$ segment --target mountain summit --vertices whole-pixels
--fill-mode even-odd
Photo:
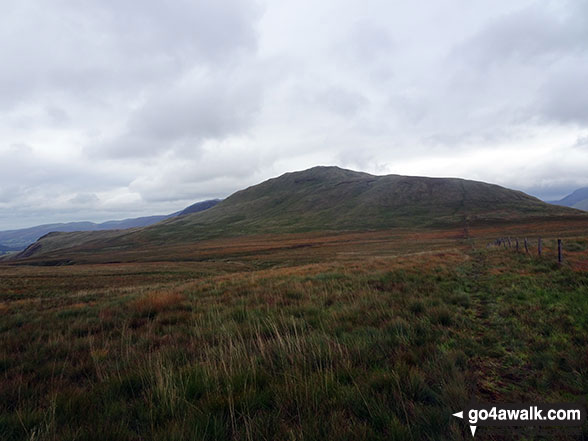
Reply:
[[[170,243],[192,242],[215,237],[227,237],[248,234],[279,233],[314,231],[368,230],[401,227],[439,227],[510,220],[516,221],[534,218],[582,215],[578,210],[548,204],[522,192],[486,183],[454,178],[434,178],[393,175],[379,176],[333,167],[315,167],[304,171],[288,173],[235,193],[213,207],[201,212],[168,219],[151,226],[127,232],[58,233],[44,237],[19,256],[26,257],[70,247],[86,251],[113,248],[117,249],[134,247],[138,244],[164,245]]]
[[[237,192],[206,212],[162,222],[147,229],[152,232],[167,232],[171,234],[184,230],[198,236],[202,234],[284,232],[291,232],[315,230],[355,230],[413,226],[441,226],[459,223],[464,221],[475,222],[575,213],[575,211],[552,206],[524,193],[485,183],[455,178],[434,178],[393,175],[379,176],[333,167],[315,167],[308,170],[289,173]]]

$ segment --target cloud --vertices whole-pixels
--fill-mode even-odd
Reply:
[[[373,172],[466,177],[550,195],[585,184],[588,95],[583,81],[588,75],[588,3],[581,0],[498,0],[481,5],[461,0],[399,2],[346,0],[272,2],[265,0],[181,0],[166,5],[150,0],[136,4],[111,0],[56,1],[42,10],[34,0],[10,1],[4,3],[0,24],[3,67],[0,71],[0,216],[2,225],[78,219],[101,220],[175,211],[200,199],[228,196],[232,192],[285,172],[328,163]]]
[[[78,193],[73,197],[69,199],[72,204],[78,206],[94,206],[98,204],[100,200],[96,194],[90,193]]]
[[[581,149],[588,149],[588,135],[582,135],[578,137],[576,142],[574,145],[574,147]]]
[[[343,40],[341,45],[338,49],[342,57],[353,63],[361,62],[363,65],[370,64],[378,64],[391,55],[396,48],[393,40],[388,29],[378,23],[374,20],[366,18],[361,18],[353,23],[350,27],[349,32]]]
[[[357,114],[369,101],[361,94],[339,87],[334,86],[326,89],[319,93],[315,98],[315,105],[323,106],[333,113],[346,117],[351,117]]]
[[[562,123],[569,123],[576,124],[582,127],[588,127],[588,89],[586,86],[586,80],[588,77],[588,53],[584,60],[575,60],[567,65],[558,67],[543,84],[540,90],[540,96],[538,103],[541,113],[546,119]]]
[[[3,3],[3,13],[0,19],[0,38],[11,43],[3,46],[3,68],[0,72],[0,88],[3,98],[1,105],[9,108],[40,94],[59,95],[72,95],[77,99],[110,100],[113,96],[130,96],[166,78],[172,78],[195,65],[214,66],[232,64],[237,56],[255,49],[257,38],[251,23],[260,15],[259,7],[250,0],[178,1],[165,5],[153,0],[142,1],[140,6],[126,2],[89,0],[81,2],[58,1],[49,8],[39,8],[37,3],[31,0],[13,1]]]
[[[488,107],[499,100],[503,104],[495,109],[504,117],[510,118],[509,125],[536,123],[576,124],[585,127],[588,122],[588,94],[582,84],[588,73],[588,4],[582,1],[544,2],[535,1],[524,7],[499,16],[452,50],[450,59],[461,66],[456,82],[467,85],[473,96],[484,99],[479,105]],[[494,122],[501,118],[492,115]],[[489,96],[484,94],[486,90],[493,94]]]
[[[527,6],[496,18],[477,33],[455,49],[457,54],[480,69],[486,69],[510,62],[525,63],[550,64],[567,55],[580,53],[588,50],[588,32],[585,1],[567,1],[565,2],[534,2]]]
[[[263,162],[260,156],[251,152],[250,148],[238,147],[244,141],[238,138],[230,138],[223,141],[208,141],[202,146],[200,156],[196,158],[177,157],[169,158],[165,163],[153,167],[150,173],[135,179],[129,186],[130,190],[140,195],[145,202],[183,201],[193,201],[206,197],[224,198],[246,183],[251,184],[255,183]]]
[[[185,78],[168,88],[164,87],[156,91],[136,110],[132,113],[123,134],[102,144],[92,146],[94,154],[115,158],[152,156],[170,150],[192,154],[199,151],[202,142],[208,139],[216,139],[221,140],[229,136],[239,134],[247,130],[252,124],[261,104],[261,84],[255,79],[229,72],[213,75],[209,73],[201,74],[197,72],[187,74]]]

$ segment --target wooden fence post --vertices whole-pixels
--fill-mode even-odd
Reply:
[[[526,237],[524,240],[525,250],[528,255],[529,252],[528,245],[528,241]]]
[[[542,240],[539,236],[538,243],[538,255],[541,256],[542,254]]]
[[[515,238],[515,242],[516,252],[520,251],[519,250],[519,243],[518,238]]]
[[[562,264],[562,240],[560,239],[558,239],[558,263],[561,264]]]
[[[508,242],[508,246],[510,249],[511,245],[511,242],[510,237],[507,238]]]

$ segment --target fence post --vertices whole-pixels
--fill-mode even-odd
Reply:
[[[517,252],[519,251],[519,243],[518,238],[515,238],[516,253]]]
[[[528,245],[528,241],[526,237],[524,240],[525,250],[528,255],[529,252]]]
[[[558,263],[561,264],[562,264],[562,240],[560,239],[558,239]]]
[[[541,256],[542,254],[542,240],[540,236],[538,239],[538,255]]]
[[[507,238],[508,242],[508,247],[511,248],[511,242],[510,237]]]

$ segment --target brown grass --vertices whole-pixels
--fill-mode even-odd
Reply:
[[[155,292],[151,292],[136,299],[129,304],[130,308],[141,315],[145,315],[150,316],[168,310],[176,308],[183,302],[186,300],[185,296],[178,292],[174,291],[157,291]]]
[[[586,393],[588,332],[587,271],[588,248],[566,251],[562,267],[555,263],[553,240],[563,236],[565,245],[588,243],[588,225],[556,223],[470,228],[467,239],[462,230],[406,231],[266,236],[216,240],[148,251],[113,252],[107,258],[123,263],[47,266],[0,263],[0,440],[43,439],[54,441],[90,439],[135,440],[366,439],[471,440],[467,427],[450,416],[470,397],[504,402],[569,401]],[[485,244],[503,236],[545,239],[543,258]],[[562,430],[561,436],[541,439],[577,439]],[[87,257],[93,263],[106,259],[101,255]],[[492,436],[486,427],[480,436]],[[492,440],[513,439],[496,435]],[[163,261],[137,262],[149,258]]]

